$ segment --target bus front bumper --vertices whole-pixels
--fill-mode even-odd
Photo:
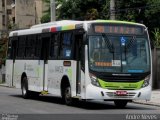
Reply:
[[[124,100],[150,100],[151,96],[151,87],[150,85],[146,87],[136,90],[111,90],[105,89],[98,87],[94,86],[91,84],[87,86],[86,91],[86,99],[90,99],[105,100],[119,100],[117,99]],[[117,95],[117,91],[124,92],[128,93],[124,95],[123,94],[121,95]]]

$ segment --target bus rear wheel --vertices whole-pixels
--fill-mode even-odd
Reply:
[[[27,77],[23,77],[21,85],[22,95],[23,98],[25,99],[29,98],[30,94],[30,91],[28,89],[28,84]]]
[[[129,101],[123,100],[115,100],[114,102],[116,107],[119,108],[125,108],[128,102]]]
[[[68,105],[72,105],[73,101],[72,97],[71,96],[71,88],[72,87],[69,86],[65,87],[64,94],[64,100],[67,106]]]

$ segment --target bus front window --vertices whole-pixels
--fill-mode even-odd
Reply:
[[[119,73],[142,73],[149,72],[150,68],[149,46],[148,44],[147,37],[143,36],[122,36],[118,35],[116,36],[98,35],[96,36],[89,36],[89,66],[90,70],[98,72],[102,72]]]

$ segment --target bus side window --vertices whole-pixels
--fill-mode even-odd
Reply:
[[[58,33],[54,33],[54,35],[53,33],[51,37],[50,48],[50,59],[57,59],[58,55],[58,44],[59,46],[58,40],[59,42],[58,37]]]
[[[25,56],[25,36],[20,36],[19,38],[18,36],[18,40],[17,53],[17,58],[19,59],[23,59]]]
[[[31,39],[30,41],[29,36],[26,36],[26,47],[25,54],[26,58],[29,58],[30,56],[30,46],[31,42],[30,44]]]
[[[29,35],[28,37],[27,35],[26,42],[26,58],[34,59],[35,55],[35,42],[36,42],[35,38],[36,40],[35,35]]]
[[[35,38],[35,54],[34,52],[35,59],[40,59],[41,49],[41,36],[40,35],[36,35]]]
[[[11,44],[11,49],[12,47],[11,52],[11,57],[14,61],[16,59],[17,51],[18,37],[16,37],[12,39]]]
[[[71,59],[71,55],[72,55],[71,51],[72,45],[71,47],[72,41],[72,32],[65,32],[67,33],[62,33],[61,40],[61,45],[60,54],[60,58],[65,59]]]

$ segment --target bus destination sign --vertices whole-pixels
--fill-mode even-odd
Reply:
[[[119,34],[134,35],[140,35],[144,34],[144,30],[143,27],[135,26],[120,25],[94,25],[94,30],[96,33],[100,33],[115,34]]]

